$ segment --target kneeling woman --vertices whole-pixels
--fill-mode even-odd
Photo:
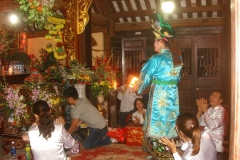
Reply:
[[[54,122],[52,118],[51,117],[51,111],[49,106],[47,102],[42,100],[38,101],[33,104],[33,112],[36,119],[36,124],[33,125],[29,128],[28,133],[29,138],[31,147],[31,150],[33,154],[33,158],[37,160],[37,159],[46,160],[64,160],[67,158],[63,148],[72,148],[74,152],[78,152],[79,150],[79,145],[65,129],[63,125],[61,124],[54,124]]]
[[[160,142],[168,146],[171,150],[173,154],[175,160],[216,160],[216,149],[213,141],[209,135],[205,132],[201,132],[199,128],[199,125],[198,120],[195,115],[193,115],[189,113],[186,113],[179,115],[176,121],[176,129],[178,133],[179,137],[184,143],[182,147],[182,150],[184,150],[183,156],[181,158],[177,151],[176,146],[173,140],[170,141],[170,140],[165,137],[161,138]]]

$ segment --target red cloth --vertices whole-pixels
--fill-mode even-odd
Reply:
[[[143,134],[142,129],[142,125],[138,124],[134,124],[126,126],[126,145],[131,146],[141,146],[142,144]]]
[[[117,142],[124,142],[125,141],[126,127],[122,128],[119,128],[109,129],[107,135],[108,136],[117,140],[119,141]]]

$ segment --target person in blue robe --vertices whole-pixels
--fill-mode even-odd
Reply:
[[[138,84],[138,95],[145,91],[144,90],[150,86],[149,99],[146,115],[143,126],[143,131],[144,135],[143,140],[143,151],[144,151],[150,154],[152,159],[156,159],[165,160],[163,159],[173,160],[172,152],[163,144],[159,143],[159,139],[164,136],[165,137],[172,139],[177,137],[177,133],[175,129],[175,122],[179,113],[179,106],[178,87],[177,85],[180,79],[180,71],[183,65],[174,65],[173,58],[172,54],[170,50],[170,44],[168,38],[171,36],[167,33],[161,33],[161,23],[162,19],[159,20],[160,15],[156,14],[158,22],[157,20],[153,25],[155,37],[154,48],[157,54],[152,56],[146,63],[142,69],[140,73]]]

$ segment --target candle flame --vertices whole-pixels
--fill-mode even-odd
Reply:
[[[129,87],[133,88],[136,84],[138,80],[138,78],[134,77],[133,77],[129,85]]]

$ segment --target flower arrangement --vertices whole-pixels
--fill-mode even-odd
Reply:
[[[55,94],[50,93],[45,90],[42,90],[40,86],[38,85],[33,85],[29,88],[31,88],[31,98],[32,102],[36,102],[38,100],[42,100],[46,101],[49,105],[50,108],[52,108],[52,101],[51,97]]]
[[[57,107],[60,102],[61,104],[61,100],[60,96],[58,96],[53,92],[49,92],[49,86],[41,84],[41,85],[37,83],[26,83],[23,85],[9,85],[5,82],[4,84],[0,83],[0,102],[1,100],[0,107],[0,111],[4,111],[7,113],[7,117],[12,117],[13,120],[9,121],[11,122],[13,126],[20,128],[24,128],[28,127],[32,123],[33,115],[31,107],[32,107],[33,103],[39,100],[45,100],[53,110],[55,115],[59,115],[60,112]]]
[[[93,82],[91,86],[92,95],[95,97],[96,97],[99,95],[107,96],[109,93],[109,91],[115,87],[116,87],[117,79],[117,74],[119,70],[118,68],[114,66],[111,62],[112,55],[108,58],[104,55],[101,57],[95,57],[94,61],[95,65],[93,66],[94,76]]]
[[[51,43],[49,43],[48,45],[47,43],[46,49],[43,49],[43,47],[40,51],[40,61],[37,66],[34,66],[37,68],[47,81],[52,80],[61,80],[63,77],[61,70],[62,71],[66,72],[62,68],[60,62],[55,58],[54,54],[54,50]]]
[[[46,24],[47,24],[47,18],[51,16],[60,16],[57,12],[52,9],[54,4],[54,0],[17,0],[17,1],[20,5],[20,13],[24,22],[28,23],[29,25],[30,26],[39,30],[40,30],[44,29]]]
[[[29,122],[30,118],[29,120],[30,117],[27,111],[27,106],[26,99],[28,99],[24,97],[24,93],[22,92],[21,92],[23,88],[20,86],[14,85],[10,87],[10,86],[5,83],[6,84],[0,84],[0,88],[1,92],[0,97],[2,103],[0,105],[0,110],[2,111],[6,111],[8,117],[11,115],[13,115],[13,125],[19,127],[23,125],[23,123],[25,123]]]
[[[92,82],[92,78],[94,73],[90,69],[85,67],[86,66],[81,64],[77,61],[79,60],[74,59],[76,60],[71,60],[69,61],[70,71],[70,75],[67,76],[67,79],[72,79],[78,83],[89,84]]]

